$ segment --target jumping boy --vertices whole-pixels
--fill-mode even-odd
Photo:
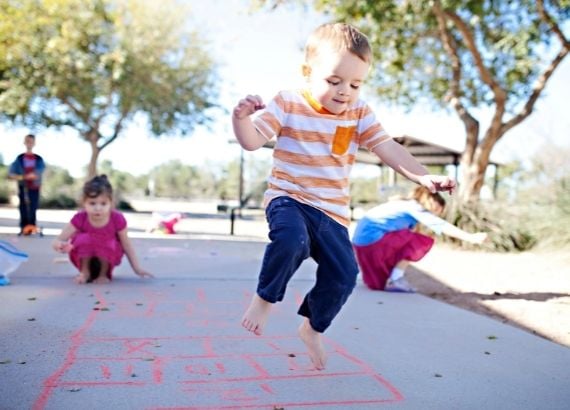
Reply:
[[[350,223],[349,175],[359,147],[365,147],[402,175],[434,192],[454,189],[456,182],[444,176],[429,175],[427,170],[385,132],[369,106],[359,98],[360,89],[368,75],[372,56],[368,39],[354,27],[341,23],[323,24],[313,32],[306,45],[302,72],[307,82],[305,90],[280,92],[266,107],[259,96],[249,95],[240,101],[233,111],[232,119],[235,136],[244,149],[254,151],[276,136],[273,167],[265,194],[266,215],[269,225],[269,242],[262,264],[256,292],[241,322],[246,329],[258,335],[262,334],[271,306],[283,300],[288,282],[305,258],[312,257],[318,265],[315,285],[306,295],[297,313],[305,318],[299,328],[299,336],[306,346],[311,360],[317,370],[325,369],[326,357],[321,337],[350,295],[356,283],[358,269],[347,229]],[[254,121],[250,116],[258,110],[264,110]]]

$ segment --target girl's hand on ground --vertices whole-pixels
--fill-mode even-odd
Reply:
[[[83,274],[84,273],[79,273],[74,279],[75,283],[78,284],[83,284],[87,283],[87,275]]]
[[[265,105],[260,97],[256,95],[249,95],[244,99],[240,100],[237,106],[234,108],[233,113],[234,118],[240,120],[245,118],[249,116],[259,110],[265,108]]]
[[[154,278],[154,275],[153,275],[147,271],[141,268],[135,270],[135,274],[142,278]]]

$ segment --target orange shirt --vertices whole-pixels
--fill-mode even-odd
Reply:
[[[328,112],[306,93],[299,91],[282,91],[268,104],[266,109],[254,120],[254,124],[259,132],[267,139],[277,138],[273,155],[274,162],[264,199],[265,204],[275,197],[288,196],[321,210],[341,224],[348,226],[350,222],[350,212],[349,175],[356,158],[357,149],[362,146],[371,151],[377,146],[391,138],[384,130],[367,104],[360,100],[342,114],[336,115]]]

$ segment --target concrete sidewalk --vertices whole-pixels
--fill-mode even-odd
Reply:
[[[315,263],[306,261],[292,281],[285,301],[275,306],[264,336],[253,336],[239,326],[239,320],[253,292],[266,240],[208,234],[175,237],[138,237],[133,240],[141,261],[157,276],[154,280],[138,280],[125,260],[116,270],[112,285],[73,285],[74,268],[50,250],[51,237],[25,238],[3,233],[0,237],[30,254],[30,259],[12,275],[12,285],[0,288],[2,307],[0,314],[0,409],[233,409],[385,409],[567,409],[570,402],[570,349],[490,319],[414,294],[395,294],[371,291],[359,283],[345,308],[325,335],[329,361],[326,371],[314,371],[295,332],[300,321],[295,308],[312,284]]]

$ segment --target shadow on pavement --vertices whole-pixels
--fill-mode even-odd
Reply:
[[[513,326],[556,343],[560,343],[550,336],[527,325],[519,322],[496,310],[486,305],[484,301],[505,299],[514,300],[522,300],[544,302],[555,298],[568,297],[570,295],[566,293],[542,292],[518,293],[505,293],[495,292],[490,294],[486,294],[474,292],[463,292],[448,286],[442,282],[434,278],[427,272],[421,270],[414,266],[410,266],[406,273],[409,283],[416,289],[417,293],[472,312],[484,315]]]

